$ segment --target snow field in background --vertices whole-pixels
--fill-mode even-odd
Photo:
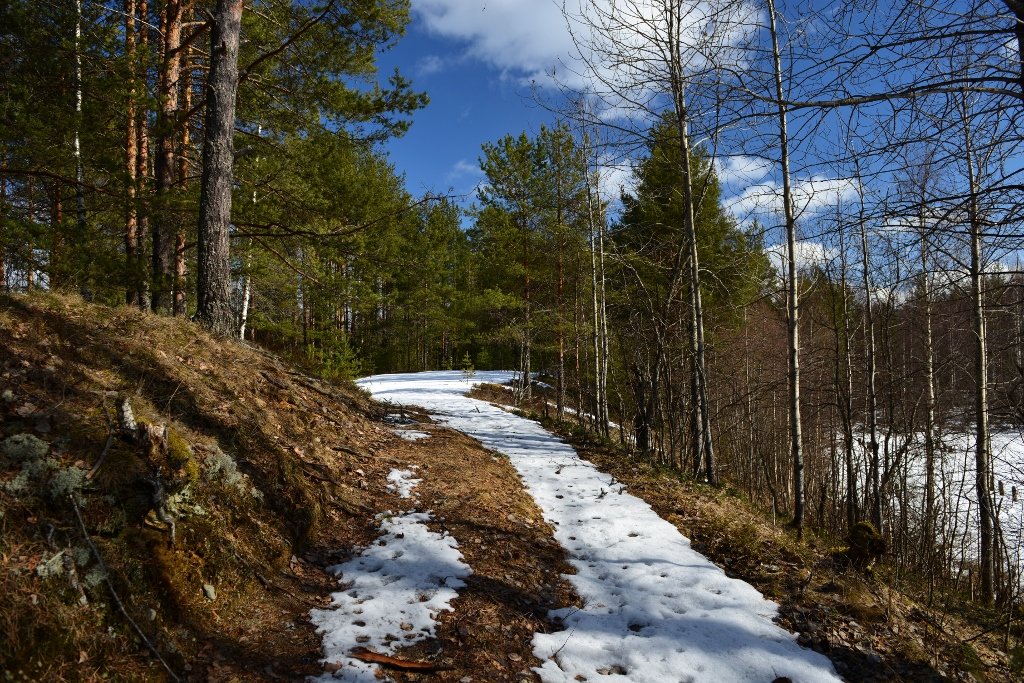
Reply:
[[[342,680],[354,683],[379,683],[375,666],[350,657],[349,652],[356,647],[364,647],[381,654],[393,654],[398,648],[435,636],[436,614],[451,609],[450,603],[457,595],[456,589],[466,586],[462,580],[473,572],[464,562],[456,541],[451,536],[430,531],[425,524],[431,520],[430,512],[410,512],[394,517],[379,516],[381,536],[358,557],[328,569],[339,577],[343,588],[332,596],[334,605],[329,609],[311,611],[311,620],[323,634],[324,662],[341,664],[339,671],[321,674],[319,681]],[[411,470],[392,470],[388,476],[389,486],[405,499],[411,497],[413,488],[419,481]]]
[[[623,485],[579,458],[573,449],[532,422],[463,395],[471,386],[457,371],[369,377],[358,383],[381,400],[426,408],[441,422],[479,439],[485,447],[507,454],[552,527],[578,573],[567,577],[584,601],[584,608],[558,610],[566,630],[533,636],[534,653],[543,663],[536,670],[545,683],[574,683],[578,680],[649,683],[741,682],[766,683],[784,675],[796,683],[839,681],[829,660],[796,644],[794,636],[771,622],[778,608],[745,582],[732,579],[696,551],[674,526],[658,517],[645,502],[624,492]],[[513,373],[477,372],[473,383],[509,381]]]
[[[938,435],[939,446],[935,464],[935,476],[938,542],[948,548],[946,557],[954,569],[957,562],[976,562],[979,555],[978,546],[979,515],[976,482],[975,433],[947,431]],[[1019,432],[997,431],[991,434],[993,482],[993,497],[1006,549],[1006,562],[1024,569],[1024,438]],[[880,435],[881,456],[886,463],[897,453],[905,452],[903,466],[898,478],[905,481],[910,519],[916,521],[917,530],[923,529],[926,491],[926,454],[924,433]],[[864,444],[868,439],[858,431],[854,447],[857,467],[862,483],[869,456]],[[839,469],[837,485],[840,491],[845,490],[845,471]],[[889,498],[893,505],[899,505],[899,491],[893,491]],[[1012,499],[1014,487],[1017,491],[1017,500]],[[842,435],[837,435],[837,442],[842,444]]]

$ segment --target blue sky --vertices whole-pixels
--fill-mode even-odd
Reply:
[[[396,66],[413,81],[415,89],[428,92],[430,105],[414,114],[411,130],[403,137],[389,142],[386,149],[395,168],[406,175],[408,190],[416,196],[428,191],[471,195],[481,176],[478,163],[482,143],[495,140],[507,134],[536,133],[542,123],[552,123],[554,116],[536,103],[530,85],[539,65],[558,61],[552,56],[568,43],[566,33],[551,41],[550,22],[560,18],[552,0],[412,0],[413,17],[405,35],[393,49],[378,56],[381,74],[390,73]],[[549,37],[536,51],[524,46],[536,32],[531,23],[547,21]]]

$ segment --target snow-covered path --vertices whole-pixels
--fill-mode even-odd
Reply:
[[[747,583],[731,578],[695,550],[674,526],[659,517],[645,502],[623,491],[623,486],[578,457],[574,450],[535,423],[465,396],[471,386],[458,371],[374,376],[358,382],[380,400],[424,407],[439,421],[480,440],[484,446],[508,455],[578,572],[568,577],[584,601],[584,608],[559,611],[567,630],[533,637],[534,653],[543,663],[537,671],[544,682],[572,683],[581,680],[681,683],[745,681],[767,683],[784,676],[797,683],[840,680],[826,657],[797,646],[794,636],[771,622],[778,608]],[[471,382],[506,382],[510,373],[478,372]]]

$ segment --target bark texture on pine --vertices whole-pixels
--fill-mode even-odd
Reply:
[[[156,125],[157,147],[155,163],[155,177],[157,198],[165,200],[174,184],[175,156],[175,130],[177,126],[178,106],[178,96],[181,62],[178,54],[181,44],[182,20],[182,0],[166,0],[161,20],[163,34],[162,47],[162,65],[158,85],[159,110]],[[165,313],[173,312],[175,229],[168,217],[174,214],[165,206],[159,205],[152,227],[153,242],[152,263],[153,286],[152,291],[152,304],[154,311]]]
[[[184,223],[179,222],[174,241],[174,292],[173,315],[178,316],[187,316],[187,272],[186,249],[187,240]],[[192,46],[189,44],[179,49],[180,101],[180,111],[189,112],[192,106],[192,78],[190,61]],[[186,187],[189,181],[191,140],[189,120],[185,117],[180,123],[180,144],[177,156],[177,178],[180,188]],[[185,0],[182,9],[182,22],[190,20],[193,9],[194,0]]]
[[[140,300],[138,281],[137,262],[139,250],[138,215],[136,203],[137,196],[139,148],[138,150],[139,124],[136,100],[138,93],[138,84],[136,76],[137,43],[136,32],[137,0],[125,0],[124,7],[125,56],[131,70],[129,91],[126,104],[125,121],[125,169],[127,177],[125,199],[125,241],[126,273],[127,277],[125,303],[137,307]]]
[[[150,256],[146,248],[151,236],[150,223],[147,203],[141,201],[137,206],[137,243],[138,247],[133,265],[137,288],[137,305],[142,310],[151,310],[150,272]],[[142,102],[136,112],[135,125],[137,156],[136,176],[137,198],[147,197],[151,185],[148,114],[147,108]],[[138,54],[143,57],[149,53],[149,31],[148,27],[149,7],[149,0],[137,0],[138,13],[137,38]],[[137,92],[142,92],[143,59],[139,58],[132,65]]]
[[[229,334],[233,332],[233,318],[229,297],[230,274],[229,261],[229,232],[233,170],[233,137],[238,76],[238,58],[243,0],[218,0],[212,29],[210,71],[207,88],[207,109],[205,118],[199,230],[198,229],[197,318],[200,323],[218,333]]]

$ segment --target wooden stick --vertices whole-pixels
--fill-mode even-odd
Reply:
[[[413,671],[436,671],[436,666],[430,663],[408,660],[390,656],[374,652],[364,647],[355,647],[350,650],[349,655],[354,658],[365,662],[378,664],[402,670]]]

